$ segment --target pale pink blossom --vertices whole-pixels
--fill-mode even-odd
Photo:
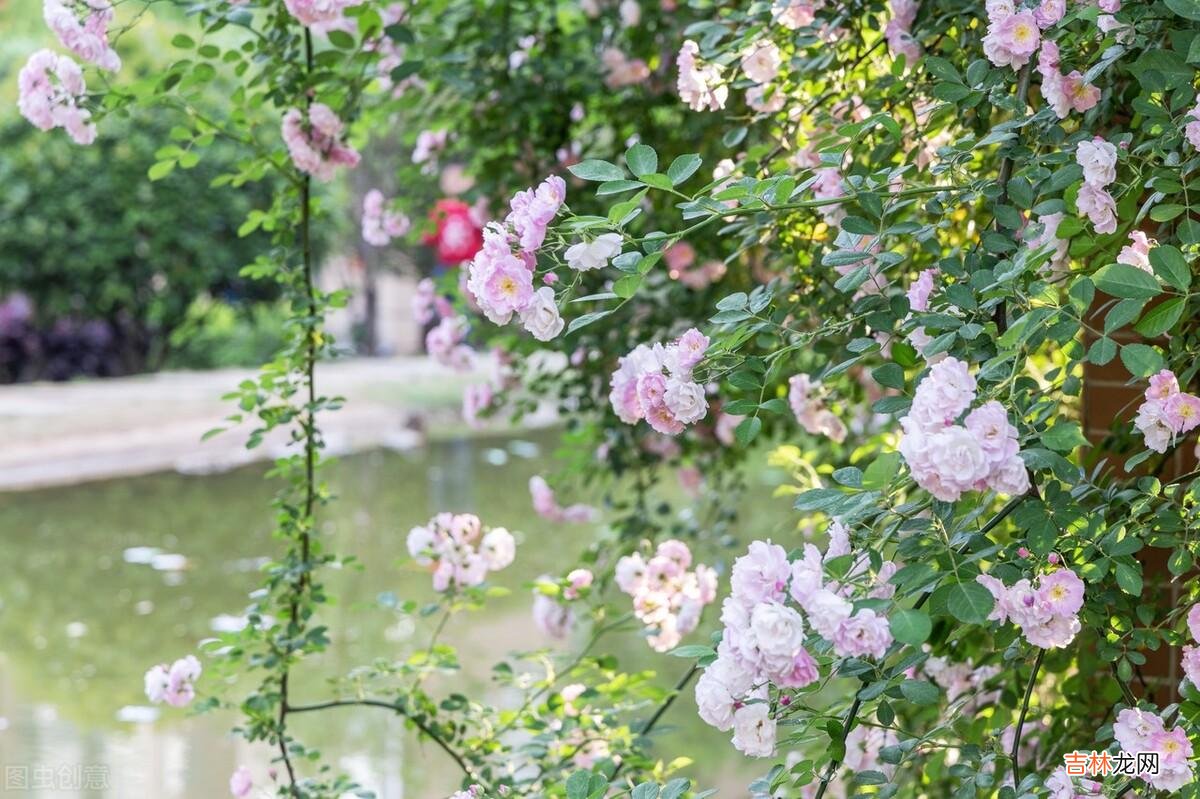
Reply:
[[[285,0],[284,3],[289,13],[305,26],[318,27],[338,22],[342,19],[344,10],[349,7],[359,5],[363,0]]]
[[[390,243],[391,239],[401,237],[409,231],[411,224],[407,216],[386,207],[387,202],[382,192],[373,188],[364,195],[362,219],[362,234],[364,241],[375,246],[385,246]]]
[[[1108,234],[1116,232],[1117,227],[1116,208],[1115,200],[1107,190],[1085,182],[1080,188],[1077,196],[1076,203],[1078,211],[1087,216],[1092,223],[1096,232],[1102,234]]]
[[[1152,274],[1153,272],[1149,257],[1150,250],[1157,245],[1157,241],[1149,238],[1143,231],[1130,231],[1129,238],[1129,243],[1122,248],[1117,257],[1116,262],[1136,267]]]
[[[253,788],[253,781],[252,776],[249,770],[246,766],[240,766],[230,775],[229,786],[230,794],[238,799],[243,799],[249,796]]]
[[[87,91],[80,67],[68,57],[59,55],[48,49],[43,49],[32,54],[18,74],[18,109],[27,120],[44,132],[61,126],[76,143],[83,145],[91,144],[95,140],[97,132],[94,124],[90,122],[91,112],[81,105]]]
[[[745,75],[757,84],[766,84],[775,79],[782,64],[782,54],[777,46],[771,40],[765,39],[751,44],[741,59],[741,66]]]
[[[343,142],[344,125],[329,106],[322,103],[313,103],[308,107],[307,112],[294,108],[286,112],[282,121],[282,136],[292,161],[296,168],[321,181],[331,181],[337,166],[356,167],[360,159],[358,151]]]
[[[43,11],[44,21],[63,45],[83,60],[111,72],[119,71],[122,61],[109,42],[108,29],[115,15],[110,0],[44,0]]]
[[[714,111],[723,109],[728,97],[728,86],[724,83],[721,69],[718,65],[699,62],[699,45],[690,39],[683,43],[676,60],[678,71],[677,90],[682,100],[694,111],[710,110]]]

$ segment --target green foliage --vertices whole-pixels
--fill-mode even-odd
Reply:
[[[128,371],[160,367],[170,351],[172,333],[187,321],[193,298],[201,294],[226,295],[251,304],[274,296],[273,287],[244,279],[238,273],[264,246],[264,237],[239,238],[235,232],[249,209],[269,197],[269,184],[229,197],[208,191],[209,181],[234,164],[236,149],[214,144],[203,163],[159,183],[147,182],[146,173],[170,128],[151,112],[142,112],[126,121],[113,120],[105,127],[111,132],[91,147],[81,149],[63,137],[39,133],[22,120],[0,129],[0,146],[5,152],[0,171],[5,190],[0,198],[0,257],[0,294],[20,291],[30,297],[43,323],[68,315],[109,321],[120,340]]]

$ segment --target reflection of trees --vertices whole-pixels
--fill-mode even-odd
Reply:
[[[126,729],[114,716],[121,705],[145,703],[140,679],[148,665],[193,651],[198,641],[211,635],[210,620],[220,614],[239,614],[260,579],[249,562],[274,553],[268,507],[275,488],[262,478],[261,466],[200,478],[168,474],[13,495],[0,499],[0,529],[5,533],[5,557],[0,564],[0,636],[6,675],[20,702],[56,705],[61,718],[87,731]],[[329,696],[325,681],[377,657],[403,657],[414,644],[387,634],[400,618],[376,602],[381,591],[422,600],[430,597],[429,576],[403,563],[407,530],[441,509],[476,510],[486,522],[526,533],[513,566],[494,577],[513,594],[492,600],[487,611],[455,619],[444,640],[461,648],[465,671],[454,688],[486,697],[490,666],[510,650],[544,645],[529,621],[529,595],[521,586],[541,573],[556,571],[587,539],[580,528],[556,528],[533,515],[526,483],[531,475],[548,467],[544,456],[530,460],[508,453],[507,464],[491,465],[484,456],[489,448],[505,448],[502,439],[442,443],[408,453],[373,453],[345,459],[327,471],[335,499],[326,509],[323,532],[335,539],[334,551],[356,555],[366,568],[328,575],[328,588],[337,601],[323,611],[335,641],[328,653],[298,670],[296,695],[303,701]],[[378,764],[393,763],[400,751],[422,776],[434,757],[408,736],[398,748],[394,738],[407,735],[398,721],[385,715],[350,714],[308,721],[298,730],[309,743],[361,763],[365,755],[376,779],[399,779]],[[149,566],[123,562],[124,548],[147,545],[186,555],[190,566],[177,586]],[[636,637],[609,642],[628,669],[657,669],[666,685],[675,680],[668,668],[686,665],[656,656]],[[673,721],[685,729],[687,751],[728,753],[726,740],[696,722],[690,697],[684,697]],[[210,749],[208,736],[220,736],[224,725],[204,723],[191,738],[198,757]],[[72,622],[86,624],[86,634],[72,640],[66,632]],[[184,714],[166,708],[161,724],[174,725]],[[212,674],[201,681],[205,693],[217,688]],[[414,635],[419,643],[429,634],[421,620]],[[139,616],[138,603],[153,602],[153,611]],[[730,761],[706,758],[706,769]],[[444,787],[435,768],[429,778]]]

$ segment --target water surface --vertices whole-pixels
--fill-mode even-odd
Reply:
[[[263,479],[261,466],[228,473],[199,477],[168,474],[27,493],[0,495],[0,525],[4,543],[0,579],[0,788],[33,797],[154,797],[160,799],[206,799],[227,795],[227,777],[236,764],[248,763],[261,778],[272,753],[229,734],[235,715],[221,712],[195,717],[171,708],[148,711],[140,680],[148,665],[183,655],[220,626],[236,622],[259,579],[258,568],[280,545],[270,537],[273,484]],[[529,596],[522,584],[543,572],[560,572],[587,545],[593,532],[585,526],[554,526],[532,515],[526,484],[531,474],[552,472],[551,438],[455,440],[404,453],[382,452],[346,458],[326,472],[337,499],[325,511],[323,529],[339,552],[356,554],[368,568],[330,575],[325,581],[337,602],[324,612],[335,644],[318,662],[305,663],[293,684],[296,702],[316,701],[331,694],[323,681],[377,657],[402,657],[426,641],[430,629],[379,605],[381,592],[424,601],[432,598],[428,576],[403,563],[406,531],[441,509],[473,510],[488,524],[506,526],[522,534],[516,564],[491,578],[514,591],[472,617],[457,617],[445,634],[467,664],[458,687],[504,701],[487,680],[487,671],[505,652],[548,645],[529,621]],[[460,779],[437,747],[417,741],[399,719],[381,710],[347,709],[298,717],[296,732],[383,799],[444,797]],[[724,795],[742,795],[749,771],[731,749],[727,738],[698,722],[689,692],[665,717],[657,754],[666,760],[685,752],[699,761],[690,771],[705,785],[724,785]],[[654,655],[632,635],[611,644],[627,668],[653,668],[664,686],[673,683],[687,662]],[[760,489],[752,535],[778,534],[787,523],[786,500],[770,500],[763,516],[766,489]],[[704,630],[716,622],[717,608],[707,611]]]

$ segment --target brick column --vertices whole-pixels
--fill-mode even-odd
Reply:
[[[1132,448],[1112,431],[1128,429],[1142,400],[1147,381],[1143,378],[1134,379],[1125,368],[1119,356],[1102,366],[1089,363],[1084,364],[1083,431],[1093,447],[1087,462],[1094,464],[1102,459],[1108,459],[1108,467],[1116,478],[1129,477],[1124,468],[1125,461],[1141,447],[1141,437],[1135,435]],[[1141,681],[1135,678],[1133,688],[1141,696],[1147,696],[1161,706],[1178,700],[1177,687],[1182,676],[1179,649],[1164,647],[1155,652],[1146,652],[1147,663],[1138,670],[1146,688],[1140,689]],[[1167,567],[1168,550],[1146,547],[1136,554],[1143,567],[1144,589],[1159,607],[1172,608],[1178,604],[1183,593],[1180,579],[1173,579]],[[1178,447],[1159,473],[1161,479],[1168,480],[1194,470],[1197,464],[1193,446]],[[1104,317],[1114,302],[1113,298],[1098,294],[1087,316],[1088,326],[1101,332],[1104,328]],[[1145,341],[1127,326],[1109,335],[1120,344]],[[1098,336],[1085,329],[1085,343],[1089,348]],[[1144,463],[1135,474],[1145,474],[1150,463]]]

